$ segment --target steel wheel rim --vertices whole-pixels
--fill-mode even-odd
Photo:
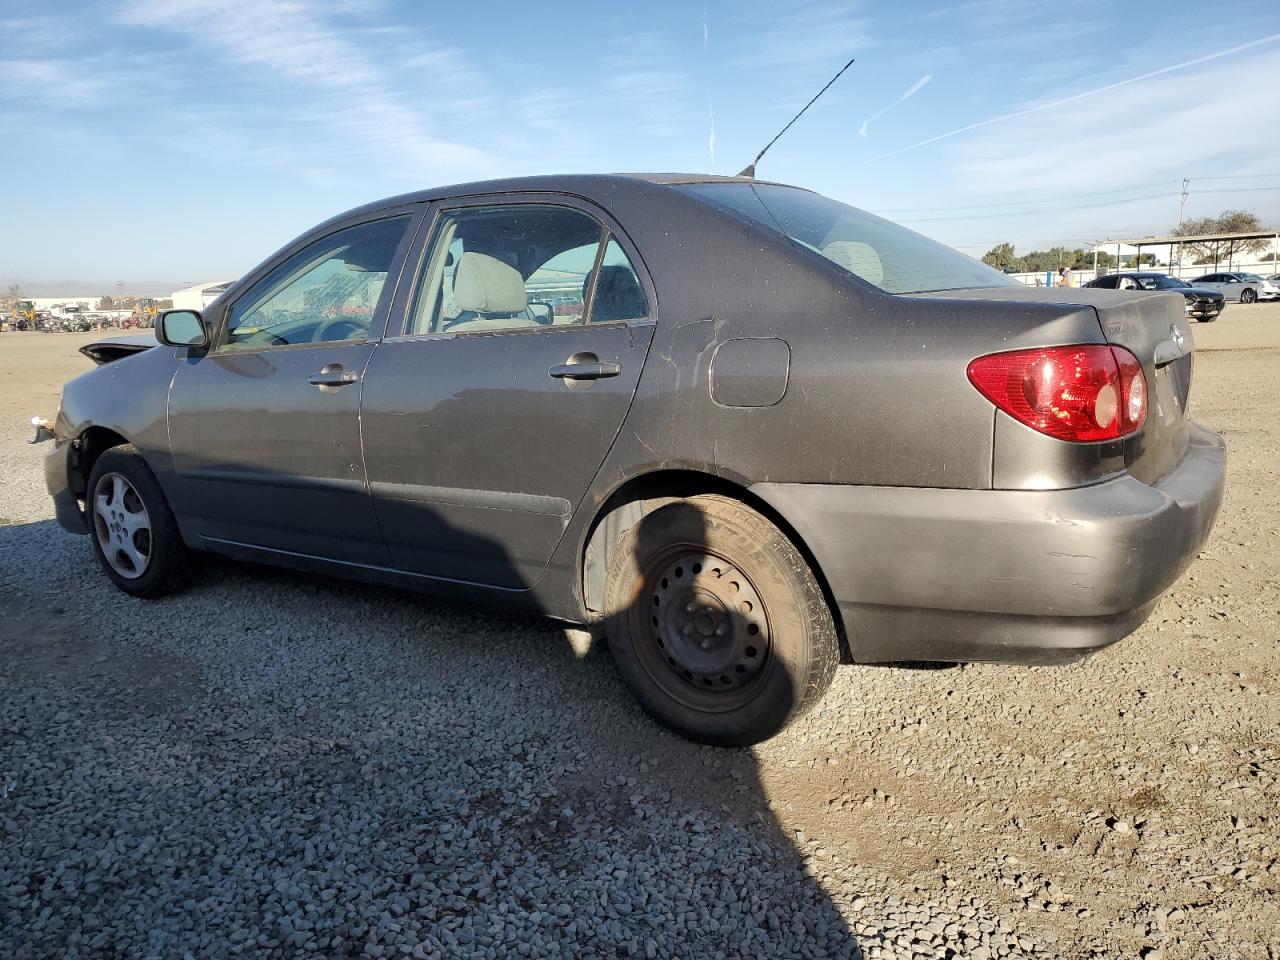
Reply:
[[[130,481],[120,473],[107,473],[98,479],[92,500],[92,512],[95,537],[104,558],[114,572],[125,579],[136,579],[145,573],[149,565],[152,549],[152,529],[149,514],[141,497]]]
[[[755,585],[737,565],[698,546],[684,545],[663,552],[648,562],[636,610],[645,623],[636,625],[642,662],[653,680],[669,695],[688,706],[707,711],[733,710],[753,697],[772,666],[772,631],[767,609]]]

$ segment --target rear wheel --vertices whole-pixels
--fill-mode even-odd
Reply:
[[[95,555],[110,580],[123,591],[139,597],[156,597],[171,592],[179,585],[187,562],[187,552],[166,499],[149,466],[130,444],[109,449],[100,456],[92,469],[87,487],[86,511]]]
[[[819,699],[831,683],[840,653],[834,624],[821,590],[803,557],[777,527],[754,511],[727,497],[707,495],[669,503],[646,515],[624,538],[607,574],[605,631],[620,675],[652,717],[690,739],[722,746],[744,746],[768,739]]]
[[[1241,292],[1240,299],[1241,303],[1248,304],[1256,302],[1257,298],[1256,292],[1252,289],[1246,289]]]

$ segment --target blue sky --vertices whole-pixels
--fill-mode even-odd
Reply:
[[[738,171],[850,55],[858,62],[764,159],[759,176],[801,184],[904,223],[976,255],[1005,238],[1021,248],[1166,231],[1176,225],[1181,181],[1191,177],[1188,218],[1243,206],[1280,225],[1280,6],[1271,0],[1151,5],[981,0],[951,4],[810,2],[434,3],[393,0],[122,0],[112,3],[0,0],[0,185],[0,283],[18,282],[31,290],[67,281],[136,286],[235,277],[308,226],[353,205],[423,186],[521,173],[628,170]]]

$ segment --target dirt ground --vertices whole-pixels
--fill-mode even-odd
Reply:
[[[860,936],[857,902],[875,896],[909,903],[924,900],[997,917],[1017,932],[1028,952],[1061,957],[1211,957],[1280,960],[1280,421],[1280,304],[1231,305],[1214,324],[1199,324],[1190,415],[1227,437],[1230,475],[1222,512],[1207,547],[1135,635],[1081,664],[1051,669],[979,665],[933,670],[843,666],[821,709],[754,753],[754,772],[769,809],[813,876]],[[53,516],[33,477],[40,459],[19,446],[33,414],[53,415],[61,382],[91,366],[75,349],[100,334],[0,334],[0,444],[17,466],[0,474],[0,526],[34,523]],[[24,681],[37,684],[86,660],[31,657],[32,637],[74,630],[93,644],[94,620],[40,624],[29,605],[23,607]],[[671,762],[700,769],[719,761],[702,750],[673,752]],[[51,538],[52,549],[88,555],[83,540]],[[493,631],[523,624],[497,617]],[[890,945],[867,956],[894,956]],[[941,948],[927,956],[964,956]],[[163,639],[147,642],[166,656]],[[0,659],[16,649],[0,642]]]

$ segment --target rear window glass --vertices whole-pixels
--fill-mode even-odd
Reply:
[[[702,183],[677,187],[732,213],[742,216],[820,255],[863,280],[889,293],[902,294],[977,288],[1019,286],[1018,282],[968,256],[888,221],[809,191],[779,185],[732,183]]]

